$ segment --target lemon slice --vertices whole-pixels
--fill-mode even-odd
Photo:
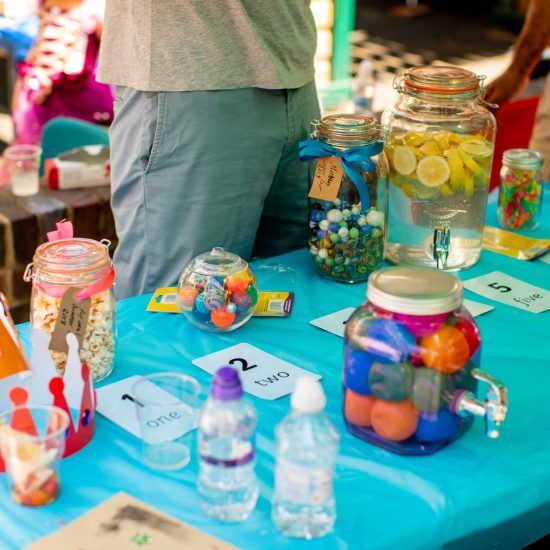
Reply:
[[[446,182],[449,178],[451,174],[450,168],[446,160],[441,156],[427,156],[421,160],[418,164],[416,171],[418,179],[422,184],[428,187],[438,187]]]
[[[416,169],[416,157],[414,149],[408,146],[398,146],[394,148],[392,164],[395,170],[402,175],[410,175]]]
[[[425,156],[442,156],[442,151],[438,144],[435,140],[430,140],[421,145],[419,148],[420,153]]]
[[[472,140],[470,141],[466,141],[460,144],[459,146],[462,151],[472,157],[477,158],[484,158],[489,157],[492,153],[492,149],[484,142],[480,140]]]
[[[408,146],[413,147],[417,147],[429,139],[429,136],[423,133],[411,131],[407,131],[403,137],[403,143]]]

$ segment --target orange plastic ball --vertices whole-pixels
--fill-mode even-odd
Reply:
[[[346,390],[344,410],[345,417],[347,421],[358,426],[366,427],[371,425],[371,411],[376,399],[375,397],[371,395],[367,396],[356,393],[348,389]]]
[[[211,311],[211,320],[213,324],[220,328],[226,328],[230,326],[235,320],[236,314],[228,312],[225,308],[221,308],[223,309]]]
[[[452,326],[444,325],[431,335],[421,339],[420,344],[422,350],[420,357],[424,364],[434,369],[447,374],[451,374],[463,368],[470,356],[470,350],[467,339],[460,330]]]
[[[192,308],[199,293],[199,292],[195,287],[191,286],[184,286],[178,290],[179,297],[181,304],[185,307]]]
[[[419,412],[408,399],[400,402],[388,402],[378,399],[374,404],[372,408],[371,415],[372,426],[376,433],[387,440],[396,441],[401,441],[405,440],[414,434],[418,424]]]
[[[249,285],[251,281],[250,277],[246,271],[232,275],[226,276],[224,283],[225,285],[230,291],[239,293],[244,291]]]

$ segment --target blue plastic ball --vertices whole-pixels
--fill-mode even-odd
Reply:
[[[340,228],[340,224],[336,222],[330,222],[329,225],[329,230],[333,233],[337,233]]]
[[[392,319],[379,318],[374,321],[369,328],[367,339],[367,349],[376,360],[386,363],[400,363],[406,360],[414,349],[416,345],[415,337],[408,331],[404,325]]]
[[[367,352],[357,350],[347,347],[345,353],[345,373],[344,380],[345,386],[356,393],[363,395],[369,395],[372,393],[368,383],[368,378],[369,372],[373,363],[373,357]]]
[[[436,413],[428,413],[420,412],[417,429],[415,435],[417,439],[428,442],[436,442],[450,440],[455,436],[459,428],[460,422],[458,416],[452,413],[447,409],[442,409]]]

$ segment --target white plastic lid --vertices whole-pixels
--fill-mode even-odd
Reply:
[[[320,412],[325,408],[326,402],[326,397],[321,385],[316,379],[310,376],[299,376],[296,381],[295,387],[291,397],[291,406],[293,410],[302,413],[316,413]]]
[[[462,305],[463,295],[463,285],[461,280],[451,274],[433,269],[410,267],[391,267],[378,270],[371,274],[368,280],[367,299],[376,306],[395,313],[418,315],[432,315],[453,311]]]

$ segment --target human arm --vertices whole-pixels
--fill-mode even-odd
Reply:
[[[526,17],[521,31],[515,45],[513,57],[509,67],[495,80],[488,85],[485,98],[489,103],[500,103],[517,95],[526,86],[532,72],[538,63],[542,53],[549,43],[550,35],[550,0],[531,0],[528,7]]]

